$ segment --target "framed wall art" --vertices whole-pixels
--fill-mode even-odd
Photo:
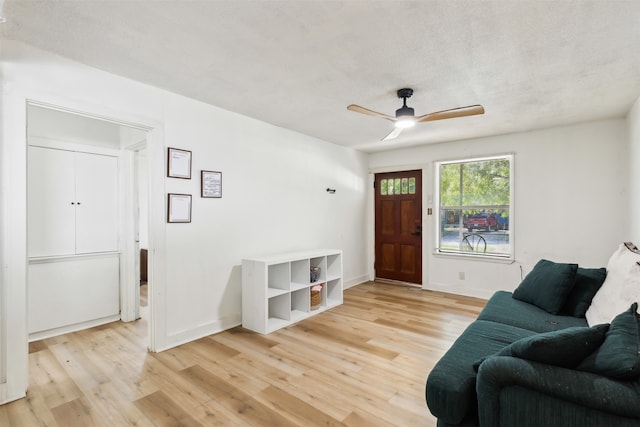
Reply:
[[[201,170],[201,197],[206,198],[222,198],[222,172],[215,171],[211,171]]]
[[[191,223],[191,214],[192,196],[189,194],[184,194],[168,193],[168,208],[167,223]]]
[[[168,147],[167,177],[186,179],[191,179],[191,161],[192,153],[191,151]]]

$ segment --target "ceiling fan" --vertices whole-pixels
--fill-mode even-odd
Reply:
[[[395,128],[386,136],[382,140],[388,140],[393,139],[399,136],[403,129],[412,127],[417,123],[461,117],[483,114],[485,111],[482,105],[474,105],[429,113],[416,117],[413,108],[407,106],[406,100],[413,95],[413,89],[409,88],[404,88],[397,91],[397,97],[403,99],[403,106],[395,111],[395,117],[381,113],[353,104],[350,105],[346,108],[351,111],[382,118],[394,122]]]

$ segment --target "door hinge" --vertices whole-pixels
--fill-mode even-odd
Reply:
[[[373,186],[374,190],[376,187],[376,181],[374,181]]]

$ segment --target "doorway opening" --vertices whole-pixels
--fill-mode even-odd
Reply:
[[[376,279],[415,284],[422,284],[422,243],[423,239],[422,216],[422,170],[417,170],[405,171],[375,174],[375,182],[374,186],[375,196],[375,261],[374,266]]]
[[[134,174],[135,178],[132,184],[134,197],[135,227],[135,241],[136,245],[135,252],[136,256],[135,279],[135,311],[136,319],[142,318],[148,320],[149,308],[149,267],[148,206],[148,179],[146,141],[135,146],[133,150],[134,154]]]
[[[140,237],[145,235],[148,250],[147,168],[146,145],[147,133],[150,129],[30,101],[27,106],[28,182],[28,304],[29,342],[83,329],[117,320],[130,321],[140,318]],[[53,192],[42,186],[52,186],[58,199],[52,199]],[[66,240],[64,234],[69,234],[74,237]],[[58,180],[59,175],[64,175],[66,180]],[[39,305],[48,309],[38,311]],[[150,309],[147,304],[143,313]]]

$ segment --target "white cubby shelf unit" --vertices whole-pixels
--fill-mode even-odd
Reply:
[[[313,251],[285,254],[262,258],[246,259],[242,260],[242,327],[264,335],[339,305],[343,303],[342,250],[317,250]],[[316,309],[311,308],[311,288],[316,285],[322,285],[320,306]],[[320,267],[320,274],[318,280],[310,283],[310,271],[312,267]]]

